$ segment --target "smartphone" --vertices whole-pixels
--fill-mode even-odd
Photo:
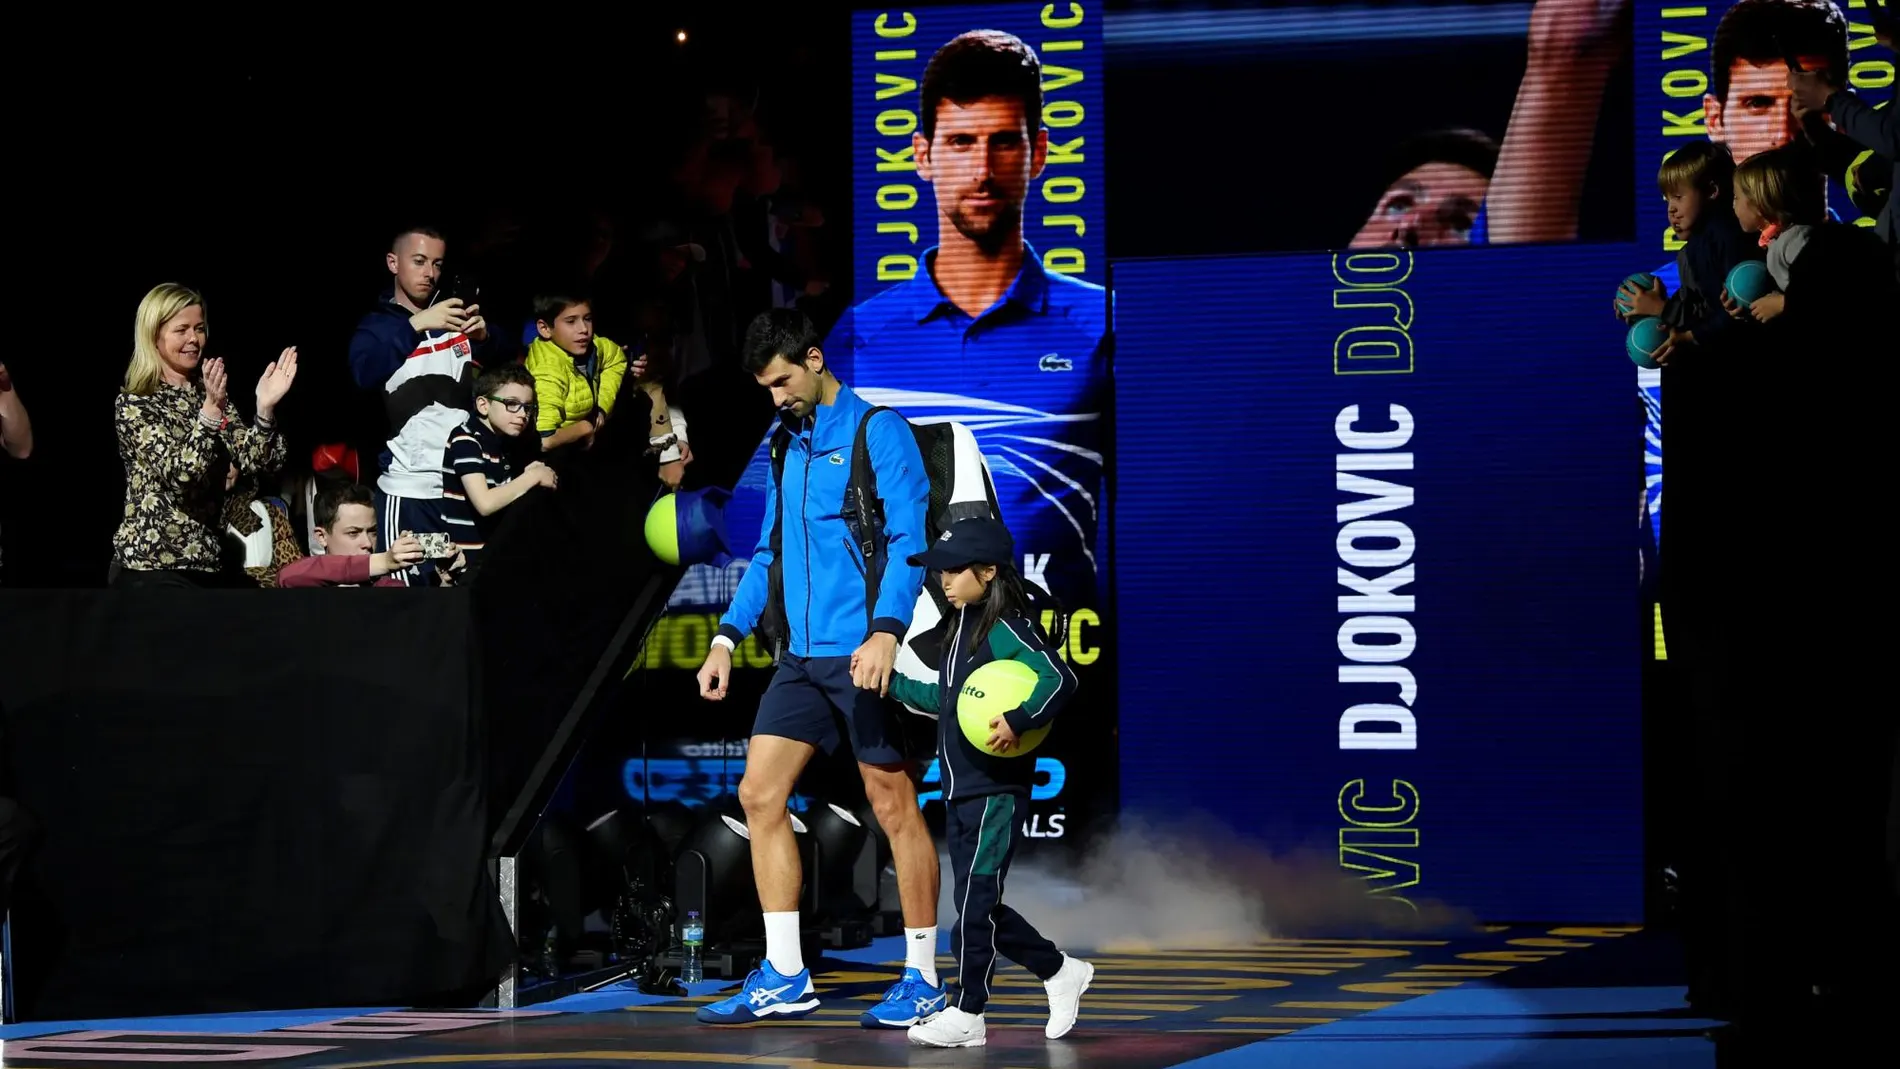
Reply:
[[[437,288],[431,303],[459,298],[465,307],[479,303],[479,283],[469,275],[452,274],[447,276]]]
[[[443,559],[452,558],[455,554],[455,549],[447,533],[434,532],[417,534],[416,538],[420,543],[426,557],[430,559]]]

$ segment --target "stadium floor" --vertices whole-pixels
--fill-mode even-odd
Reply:
[[[1075,1032],[1061,1041],[1044,1040],[1044,996],[1035,978],[1014,967],[998,970],[987,1048],[949,1051],[911,1048],[901,1032],[866,1032],[856,1018],[893,978],[901,940],[823,959],[815,969],[824,1007],[801,1021],[718,1029],[697,1026],[690,1015],[728,983],[711,980],[688,998],[667,999],[615,987],[518,1012],[413,1013],[387,1007],[178,1018],[22,1024],[0,1029],[7,1066],[218,1065],[329,1069],[412,1066],[622,1066],[817,1069],[979,1066],[1018,1069],[1359,1069],[1475,1069],[1480,1066],[1611,1065],[1624,1068],[1717,1066],[1717,1047],[1706,1036],[1716,1024],[1684,1009],[1672,943],[1634,928],[1589,926],[1494,926],[1453,939],[1302,939],[1186,951],[1089,954],[1098,969]]]

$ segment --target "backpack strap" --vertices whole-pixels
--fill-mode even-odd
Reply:
[[[876,566],[876,557],[882,547],[885,523],[884,509],[878,493],[876,473],[868,450],[868,429],[872,419],[881,412],[895,411],[885,406],[877,406],[869,410],[859,422],[855,434],[852,455],[852,469],[840,515],[850,532],[864,565],[863,569],[868,632],[875,619],[875,606],[881,585],[882,569]]]
[[[755,629],[772,646],[775,662],[779,659],[789,642],[789,624],[785,612],[782,553],[783,537],[783,472],[793,435],[791,429],[781,422],[770,439],[770,453],[771,475],[775,509],[769,544],[773,559],[768,571],[768,589],[767,602]]]

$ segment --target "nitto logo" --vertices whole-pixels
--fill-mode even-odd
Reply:
[[[987,696],[984,692],[970,685],[966,685],[962,690],[962,695],[982,699]]]
[[[1045,372],[1069,371],[1073,370],[1072,360],[1062,357],[1057,353],[1052,352],[1043,355],[1040,359],[1038,365],[1039,369]]]

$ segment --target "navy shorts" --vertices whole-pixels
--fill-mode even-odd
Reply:
[[[849,657],[802,658],[785,653],[759,706],[752,735],[772,735],[810,743],[829,754],[835,752],[841,739],[840,718],[857,762],[873,765],[897,765],[907,760],[903,737],[893,706],[871,691],[859,689],[852,683]]]
[[[403,532],[418,534],[429,533],[453,534],[443,516],[440,499],[414,499],[385,494],[379,486],[373,493],[375,514],[378,522],[375,552],[386,552],[392,542],[400,538]],[[410,587],[437,586],[437,568],[433,561],[425,558],[421,563],[409,565],[392,573],[392,577]]]

